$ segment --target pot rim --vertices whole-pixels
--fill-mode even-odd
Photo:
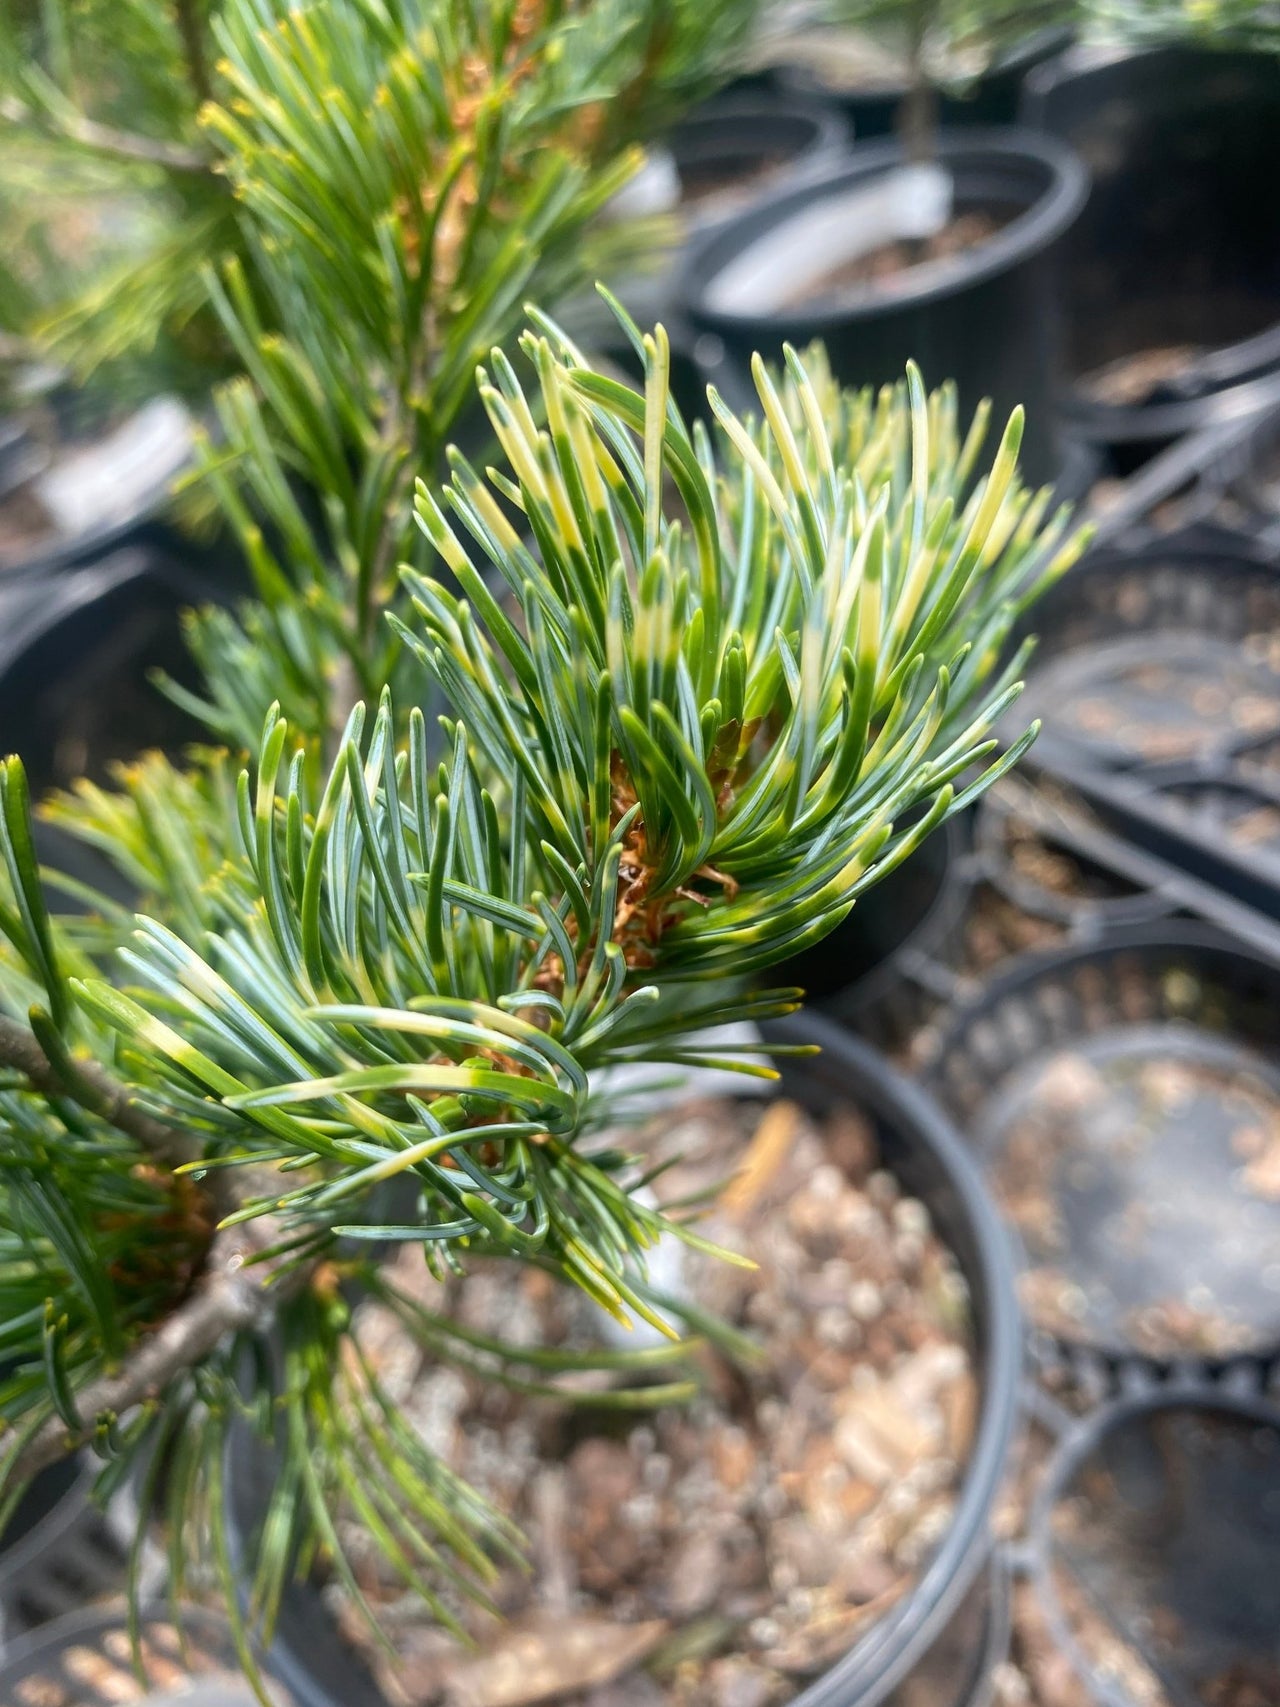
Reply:
[[[909,978],[912,966],[938,957],[965,913],[974,885],[973,859],[961,815],[946,818],[927,839],[926,845],[936,845],[942,857],[936,889],[926,907],[905,935],[877,962],[821,995],[806,994],[806,1012],[810,1017],[821,1013],[849,1024]],[[807,953],[821,952],[825,948],[838,955],[840,926]],[[875,899],[874,886],[864,899]]]
[[[1039,193],[1000,231],[971,250],[928,265],[929,279],[912,286],[910,268],[901,282],[848,303],[806,304],[791,312],[736,313],[705,307],[705,296],[716,275],[734,255],[813,202],[834,198],[890,171],[904,160],[902,145],[895,139],[856,144],[845,163],[802,184],[766,196],[690,248],[679,283],[679,295],[691,319],[703,329],[739,336],[758,336],[775,341],[783,327],[795,343],[819,336],[834,323],[873,321],[892,313],[922,308],[970,289],[1011,270],[1057,241],[1081,212],[1089,191],[1089,174],[1082,160],[1064,142],[1014,126],[940,131],[936,157],[958,171],[1039,166],[1044,180]]]
[[[950,1526],[940,1546],[901,1602],[826,1673],[794,1698],[793,1707],[878,1707],[904,1681],[954,1615],[993,1550],[990,1515],[1004,1477],[1010,1446],[1018,1425],[1024,1365],[1024,1335],[1017,1295],[1014,1247],[973,1157],[950,1117],[922,1085],[905,1077],[870,1045],[817,1014],[800,1013],[765,1028],[766,1040],[816,1042],[841,1076],[851,1080],[859,1107],[924,1144],[939,1162],[974,1238],[974,1270],[966,1277],[983,1310],[981,1406],[972,1449],[963,1474]]]
[[[1114,924],[1141,923],[1166,911],[1168,903],[1158,892],[1136,886],[1131,893],[1108,897],[1097,897],[1060,895],[1016,871],[1005,847],[1004,832],[1009,819],[1018,817],[1017,805],[989,791],[975,807],[975,853],[985,880],[1010,902],[1036,917],[1068,927],[1080,928],[1083,922],[1099,929]],[[1052,844],[1052,832],[1036,831],[1037,838]],[[1087,859],[1068,845],[1065,851],[1074,859]]]
[[[717,131],[724,121],[749,121],[763,130],[776,119],[787,125],[803,126],[808,134],[799,148],[780,164],[782,170],[809,162],[820,153],[843,154],[850,142],[850,128],[843,115],[829,103],[802,100],[789,96],[785,91],[729,91],[713,98],[686,115],[662,138],[662,146],[667,147],[679,165],[685,152],[693,145],[709,144],[704,153],[713,157],[728,151],[727,145],[712,146],[717,140]]]
[[[65,1484],[30,1528],[10,1546],[0,1541],[0,1600],[23,1588],[32,1568],[47,1555],[53,1554],[74,1531],[89,1507],[90,1495],[98,1473],[91,1458],[81,1452],[67,1464],[61,1461],[31,1481],[29,1493],[39,1488],[42,1476],[54,1477],[60,1471],[66,1476]],[[8,1651],[0,1642],[0,1656]]]
[[[1029,71],[1050,56],[1056,59],[1074,46],[1074,31],[1070,25],[1046,24],[1031,32],[1021,40],[996,52],[982,69],[968,77],[957,77],[940,84],[941,94],[961,101],[991,79]],[[786,43],[782,44],[773,72],[784,89],[818,94],[853,106],[860,102],[892,105],[910,93],[906,77],[844,87],[824,82],[820,73],[809,64],[785,60]],[[838,33],[845,27],[837,24],[825,26]]]

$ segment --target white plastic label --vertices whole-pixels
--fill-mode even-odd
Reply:
[[[190,459],[192,448],[192,419],[184,404],[174,396],[152,399],[107,436],[60,457],[31,484],[35,496],[59,532],[72,537],[93,528],[125,522],[161,495]]]
[[[644,218],[670,212],[678,206],[681,198],[681,184],[674,156],[666,148],[658,147],[649,151],[643,163],[636,172],[609,201],[604,211],[608,217],[619,220]]]
[[[706,292],[706,306],[716,314],[748,316],[777,311],[833,271],[885,245],[902,239],[923,240],[944,229],[951,217],[955,185],[949,171],[938,163],[898,166],[869,183],[814,200],[749,245],[713,277]]]

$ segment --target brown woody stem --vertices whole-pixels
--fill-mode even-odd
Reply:
[[[61,1417],[50,1417],[3,1468],[4,1481],[22,1484],[93,1439],[100,1418],[120,1418],[140,1404],[158,1399],[177,1376],[209,1356],[228,1333],[261,1325],[274,1305],[304,1284],[311,1270],[306,1267],[295,1268],[274,1288],[268,1287],[276,1267],[269,1259],[248,1269],[245,1261],[266,1244],[262,1224],[255,1222],[223,1230],[214,1239],[205,1269],[192,1292],[156,1329],[137,1342],[118,1371],[103,1375],[76,1391],[75,1401],[81,1424],[72,1430]]]
[[[195,1286],[156,1329],[140,1338],[119,1369],[86,1384],[75,1396],[81,1427],[70,1430],[63,1418],[51,1417],[0,1469],[4,1481],[22,1483],[92,1439],[100,1417],[118,1418],[136,1406],[159,1397],[175,1377],[208,1357],[226,1334],[262,1324],[278,1303],[308,1282],[314,1265],[302,1262],[280,1273],[293,1259],[290,1253],[250,1262],[282,1241],[282,1227],[275,1217],[267,1213],[216,1232]],[[129,1091],[95,1063],[76,1061],[64,1073],[48,1058],[32,1030],[0,1015],[0,1064],[21,1072],[33,1086],[50,1095],[70,1098],[133,1138],[154,1162],[169,1168],[201,1159],[202,1149],[196,1138],[151,1117],[135,1105]],[[225,1170],[214,1168],[201,1181],[220,1217],[231,1213],[240,1204]]]

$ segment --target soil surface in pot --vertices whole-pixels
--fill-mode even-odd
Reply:
[[[1184,379],[1204,351],[1190,345],[1172,345],[1164,347],[1140,350],[1131,355],[1119,358],[1081,376],[1076,382],[1076,391],[1089,401],[1117,407],[1136,406],[1149,401],[1154,394]]]
[[[1042,833],[1014,812],[1008,813],[1001,828],[1001,852],[1008,874],[1030,889],[1041,892],[1050,903],[1065,903],[1067,908],[1129,899],[1141,893],[1140,887]],[[1053,799],[1052,790],[1043,790],[1048,798]]]
[[[1072,281],[1072,301],[1093,300],[1092,321],[1087,335],[1095,350],[1072,382],[1077,396],[1090,403],[1123,409],[1199,393],[1197,388],[1187,393],[1188,381],[1195,385],[1195,368],[1212,350],[1246,340],[1267,330],[1277,320],[1275,297],[1247,290],[1207,289],[1193,296],[1136,297],[1126,303],[1118,298],[1115,281],[1104,274],[1082,277],[1077,273]],[[1152,333],[1166,333],[1160,342],[1152,342]]]
[[[1118,1597],[1081,1577],[1068,1567],[1055,1570],[1054,1585],[1060,1608],[1081,1651],[1111,1687],[1121,1686],[1136,1707],[1277,1707],[1276,1673],[1252,1655],[1230,1652],[1230,1614],[1225,1618],[1227,1652],[1210,1652],[1187,1688],[1184,1675],[1169,1692],[1152,1662],[1161,1662],[1160,1644],[1178,1644],[1189,1628],[1160,1591],[1152,1556],[1171,1541],[1197,1552],[1196,1524],[1204,1515],[1192,1509],[1189,1535],[1177,1538],[1179,1490],[1169,1486],[1166,1507],[1153,1498],[1136,1523],[1114,1515],[1123,1505],[1113,1478],[1092,1465],[1071,1498],[1055,1509],[1056,1543],[1098,1553],[1122,1578]],[[1068,1652],[1036,1577],[1025,1577],[1013,1584],[1010,1656],[994,1671],[992,1707],[1100,1707],[1100,1699]],[[1001,1540],[1026,1543],[1032,1536],[1031,1514],[1046,1472],[1053,1462],[1058,1437],[1034,1420],[1019,1446],[1015,1473],[994,1518]],[[1207,1438],[1203,1412],[1169,1415],[1162,1442],[1171,1477],[1196,1487],[1200,1467],[1194,1462],[1178,1467],[1187,1422],[1197,1440]],[[1069,1387],[1058,1394],[1059,1404],[1077,1415],[1091,1406]],[[1269,1454],[1255,1446],[1241,1455],[1266,1464]],[[1126,1598],[1139,1601],[1139,1610],[1128,1630]],[[1265,1602],[1271,1591],[1263,1584],[1257,1598]],[[1252,1610],[1241,1622],[1257,1622]]]
[[[1280,803],[1230,781],[1186,781],[1161,790],[1160,795],[1178,815],[1187,819],[1208,836],[1226,837],[1244,856],[1260,855],[1272,860],[1280,856]]]
[[[419,1601],[393,1600],[366,1541],[358,1570],[397,1650],[394,1662],[377,1652],[338,1584],[327,1589],[344,1629],[363,1645],[390,1701],[458,1707],[674,1707],[773,1707],[832,1664],[905,1593],[947,1529],[979,1409],[965,1284],[954,1259],[931,1230],[928,1212],[880,1168],[872,1129],[854,1110],[837,1111],[818,1127],[795,1105],[700,1101],[672,1111],[641,1133],[634,1147],[648,1158],[680,1157],[661,1182],[665,1200],[711,1202],[699,1231],[755,1258],[755,1271],[685,1251],[684,1294],[754,1337],[762,1354],[756,1365],[733,1364],[705,1344],[698,1353],[701,1393],[691,1404],[635,1414],[518,1397],[421,1351],[383,1304],[361,1305],[359,1336],[407,1422],[526,1532],[535,1571],[504,1574],[495,1595],[506,1623],[458,1604],[480,1647],[470,1654],[436,1629]],[[481,1262],[449,1290],[430,1279],[416,1251],[395,1270],[433,1310],[447,1310],[470,1329],[543,1346],[599,1343],[595,1309],[537,1273]]]
[[[1280,724],[1280,679],[1269,664],[1254,663],[1238,644],[1173,631],[1147,640],[1098,641],[1086,650],[1073,650],[1047,662],[1028,682],[1028,696],[1034,713],[1044,712],[1047,727],[1055,734],[1080,738],[1123,760],[1147,762],[1206,760],[1274,732]]]
[[[100,1625],[89,1624],[17,1667],[17,1678],[0,1662],[0,1689],[6,1689],[5,1707],[137,1707],[187,1699],[248,1706],[253,1699],[242,1680],[229,1629],[185,1608],[181,1631],[167,1619],[145,1618],[141,1624],[136,1662],[123,1602],[114,1618],[106,1617]],[[289,1707],[291,1699],[274,1681],[267,1685],[273,1705]],[[51,1636],[57,1631],[57,1624],[46,1628]]]
[[[689,211],[714,210],[717,214],[726,213],[750,201],[765,190],[781,171],[795,159],[793,152],[782,150],[734,163],[724,160],[678,163],[681,192],[681,207]]]
[[[877,293],[891,287],[914,268],[930,263],[952,259],[982,246],[1007,225],[1014,216],[1004,210],[982,208],[958,211],[938,233],[920,240],[899,239],[884,244],[844,262],[816,278],[807,280],[780,305],[790,310],[830,303],[842,303],[853,297]]]
[[[1030,1265],[1022,1280],[1023,1300],[1036,1325],[1063,1338],[1126,1345],[1149,1357],[1224,1356],[1273,1344],[1280,1322],[1280,1086],[1265,1064],[1188,1027],[1119,1027],[1034,1061],[1010,1081],[988,1131],[995,1147],[989,1172],[1000,1205],[1023,1239]]]
[[[963,929],[963,943],[957,971],[964,978],[977,978],[991,973],[1015,955],[1057,946],[1066,939],[1066,925],[1029,913],[988,883],[982,883],[975,891]]]
[[[1023,1577],[1012,1584],[1010,1655],[994,1671],[992,1707],[1099,1707],[1098,1699],[1085,1684],[1051,1623],[1038,1582]],[[1016,1466],[995,1516],[995,1530],[1001,1541],[1026,1543],[1030,1537],[1032,1512],[1044,1475],[1053,1459],[1057,1438],[1039,1422],[1033,1419],[1018,1446]],[[1102,1624],[1096,1635],[1099,1652],[1116,1637]],[[1081,1618],[1088,1620],[1088,1606],[1081,1608]]]

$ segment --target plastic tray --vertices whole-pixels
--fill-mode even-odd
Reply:
[[[1246,551],[1216,549],[1202,540],[1183,538],[1131,552],[1096,551],[1069,572],[1028,615],[1025,627],[1040,637],[1016,711],[1019,730],[1030,715],[1044,718],[1044,743],[1036,758],[1061,748],[1096,767],[1135,769],[1168,762],[1210,762],[1272,737],[1280,720],[1280,572]]]
[[[157,1606],[142,1610],[142,1677],[135,1672],[126,1609],[119,1603],[70,1614],[15,1643],[0,1661],[0,1701],[7,1707],[170,1707],[252,1707],[256,1699],[242,1679],[230,1628],[224,1619],[200,1607],[183,1607],[179,1627],[168,1608]],[[270,1684],[271,1698],[280,1707],[292,1707],[291,1698],[275,1683]]]

